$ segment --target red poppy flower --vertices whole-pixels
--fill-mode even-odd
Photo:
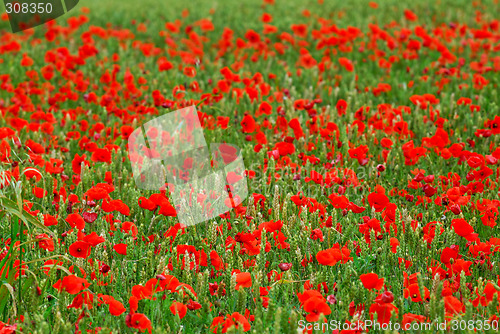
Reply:
[[[77,241],[70,245],[69,250],[70,255],[71,255],[78,258],[86,258],[90,256],[91,250],[91,245],[88,243],[84,241]]]
[[[256,129],[256,123],[254,119],[251,115],[245,115],[243,118],[242,122],[241,120],[242,132],[245,133],[251,133],[255,131]]]
[[[67,216],[66,221],[67,222],[69,223],[71,227],[75,228],[75,227],[80,230],[84,229],[85,227],[85,222],[83,218],[77,213],[72,213]]]
[[[123,255],[127,255],[127,249],[128,245],[123,243],[120,243],[115,245],[114,244],[113,248],[118,254]]]
[[[56,289],[60,292],[64,290],[70,294],[77,294],[84,290],[85,289],[91,285],[88,281],[83,278],[78,277],[74,275],[69,275],[57,281],[53,286]]]
[[[379,278],[377,274],[375,273],[367,273],[369,274],[364,274],[360,275],[360,278],[365,288],[371,291],[372,290],[374,289],[379,290],[383,287],[384,283],[384,278]]]
[[[252,281],[251,274],[249,273],[244,272],[242,273],[237,273],[236,276],[236,284],[237,282],[235,289],[238,290],[239,290],[240,287],[251,287],[252,285]]]
[[[338,247],[334,247],[332,248],[320,251],[317,253],[316,258],[319,263],[323,265],[333,266],[339,262],[345,263],[353,258],[349,256],[351,251],[345,247],[342,248],[342,250]]]
[[[405,18],[409,21],[416,21],[418,18],[416,14],[410,10],[408,9],[407,8],[404,12]]]
[[[53,226],[58,224],[57,218],[49,214],[44,214],[43,217],[43,222],[45,226]]]
[[[224,263],[222,259],[219,255],[215,250],[212,250],[210,253],[210,262],[213,267],[214,265],[215,270],[220,270],[224,268]]]
[[[373,319],[373,314],[376,313],[377,315],[377,322],[381,323],[382,324],[388,324],[390,321],[393,313],[398,313],[398,309],[393,305],[390,303],[375,303],[370,306],[369,312],[372,319]]]
[[[393,144],[392,140],[391,140],[388,138],[385,138],[381,139],[380,143],[382,147],[387,148],[391,148]]]
[[[134,313],[132,314],[128,314],[125,319],[125,324],[126,322],[127,326],[132,328],[139,329],[141,333],[147,330],[150,334],[152,330],[152,325],[150,320],[143,314],[139,313]]]
[[[354,69],[354,67],[350,59],[344,57],[340,57],[339,60],[340,65],[346,69],[347,71],[352,72]]]
[[[215,317],[210,327],[213,333],[217,333],[218,329],[222,327],[222,333],[227,333],[230,329],[234,327],[237,331],[240,330],[246,332],[250,330],[251,326],[247,319],[244,316],[237,312],[232,313],[234,314],[229,315],[228,313],[226,320],[223,316]]]
[[[87,212],[83,212],[82,216],[83,216],[84,221],[87,223],[92,223],[98,218],[98,214],[94,212],[89,212],[85,211]]]
[[[384,210],[389,203],[390,203],[388,198],[386,195],[379,193],[372,193],[368,195],[368,201],[370,205],[370,206],[374,208],[376,212],[380,212]]]
[[[33,186],[32,191],[35,196],[35,197],[40,198],[44,198],[47,194],[48,192],[42,188],[36,187],[38,186]]]
[[[30,57],[25,53],[23,53],[21,62],[21,66],[28,67],[33,65],[34,63],[33,59]]]
[[[258,33],[251,29],[250,29],[246,32],[245,37],[250,43],[256,43],[260,41],[260,36]]]
[[[345,100],[341,99],[339,101],[338,99],[336,106],[337,112],[339,117],[343,115],[345,115],[347,107],[347,102]]]
[[[81,157],[78,153],[76,153],[72,161],[72,167],[73,173],[80,175],[81,173],[81,167],[82,163],[89,165],[89,163],[86,159],[86,155],[84,153]]]
[[[453,219],[451,225],[454,230],[456,234],[463,237],[469,241],[473,241],[477,239],[478,238],[478,234],[477,233],[473,233],[474,231],[473,227],[469,224],[463,219],[459,218],[461,219]]]
[[[318,321],[321,315],[327,315],[331,314],[331,310],[327,303],[325,302],[324,298],[312,297],[307,300],[303,305],[304,311],[308,313],[305,319],[309,322],[313,322]]]
[[[111,153],[108,149],[104,148],[97,148],[96,150],[92,152],[91,160],[95,162],[102,162],[111,163]]]
[[[183,304],[176,301],[173,301],[173,302],[170,307],[170,311],[171,311],[173,315],[179,315],[180,319],[184,318],[187,312],[187,308],[186,305]]]
[[[170,203],[168,200],[164,202],[163,203],[160,207],[160,209],[157,213],[168,217],[176,217],[177,215],[177,213],[175,209]]]
[[[138,203],[141,208],[151,211],[154,211],[159,206],[149,199],[141,196],[138,200]]]
[[[122,200],[118,199],[109,201],[106,199],[104,199],[101,207],[104,212],[108,212],[117,211],[126,216],[130,215],[130,209]]]
[[[94,186],[85,192],[84,195],[90,200],[94,200],[94,201],[103,199],[108,198],[109,198],[109,192],[103,187]]]
[[[93,247],[94,247],[106,241],[105,240],[103,237],[99,236],[98,236],[96,232],[92,232],[91,234],[84,236],[81,240],[89,244]],[[79,237],[80,239],[80,236]]]
[[[99,294],[99,298],[102,299],[103,303],[107,304],[109,306],[109,310],[110,314],[114,316],[118,316],[122,314],[126,311],[126,309],[122,303],[116,300],[112,297],[107,295]]]
[[[448,313],[453,315],[460,314],[465,312],[465,306],[460,300],[455,297],[451,295],[449,295],[444,297],[445,311]]]
[[[55,247],[54,248],[54,243],[53,239],[48,236],[47,234],[43,233],[44,234],[37,235],[36,238],[38,241],[38,246],[42,249],[44,249],[50,252],[54,251]]]
[[[261,103],[255,115],[257,117],[263,114],[267,115],[271,115],[272,113],[272,107],[269,103],[264,101],[264,102]]]
[[[399,240],[397,238],[391,237],[390,242],[391,248],[391,252],[395,254],[397,252],[397,248],[400,244]]]
[[[404,297],[407,298],[411,298],[413,302],[423,302],[424,299],[422,297],[420,293],[419,285],[416,283],[412,284],[410,284],[404,291]],[[430,296],[430,291],[425,287],[424,286],[424,292],[425,296],[423,297],[427,300]]]

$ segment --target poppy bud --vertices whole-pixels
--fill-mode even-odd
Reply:
[[[462,212],[459,205],[455,204],[451,206],[450,209],[455,215],[459,215]]]
[[[385,166],[383,164],[379,164],[378,166],[377,164],[377,169],[380,173],[381,172],[385,171]]]
[[[287,271],[292,267],[292,263],[280,263],[278,266],[281,271]]]
[[[475,176],[474,177],[474,172],[472,171],[468,173],[467,172],[466,179],[466,180],[470,182],[474,180]]]
[[[345,194],[346,190],[346,187],[342,186],[339,186],[338,190],[338,194],[341,195]]]
[[[427,197],[431,197],[435,195],[437,191],[436,188],[433,187],[427,184],[425,184],[422,189]]]
[[[252,136],[250,135],[246,135],[245,138],[246,141],[252,141]]]
[[[305,104],[304,108],[307,110],[309,110],[313,108],[314,106],[314,102],[310,102],[310,103]]]
[[[301,179],[301,175],[299,174],[295,174],[293,178],[294,181],[297,181]]]
[[[417,182],[421,182],[425,177],[423,173],[418,173],[413,179],[413,181]]]
[[[342,215],[345,216],[348,214],[348,211],[345,209],[342,210]]]
[[[95,207],[96,203],[95,201],[91,200],[86,202],[87,206],[91,207]]]
[[[127,324],[127,326],[131,327],[132,323],[131,322],[131,315],[130,313],[128,314],[127,315],[125,319],[125,323]]]
[[[317,116],[317,112],[316,109],[310,109],[308,110],[307,111],[307,112],[309,116],[309,117],[313,118]],[[315,123],[311,123],[312,125]]]
[[[499,160],[495,157],[491,155],[486,155],[486,163],[489,165],[495,165],[498,161]]]
[[[82,215],[85,222],[88,223],[92,223],[97,219],[98,215],[97,213],[93,212],[84,212]]]
[[[424,182],[428,183],[432,183],[434,181],[435,177],[434,175],[429,175],[424,178]]]
[[[103,274],[105,274],[109,272],[110,270],[110,266],[106,264],[104,264],[100,267],[99,271]]]
[[[369,159],[368,158],[364,158],[362,159],[358,159],[358,161],[361,166],[365,166],[369,161]]]
[[[269,157],[273,157],[276,161],[280,156],[279,152],[278,150],[274,150],[270,152],[268,152]]]
[[[335,296],[333,295],[329,295],[328,297],[327,295],[327,300],[330,304],[334,304],[334,306],[337,302],[337,300]]]
[[[384,303],[392,303],[394,300],[394,296],[392,292],[390,291],[385,291],[381,296],[381,301]]]
[[[405,199],[409,202],[413,202],[414,198],[414,197],[413,195],[409,195],[409,194],[405,196]]]
[[[157,280],[162,281],[166,279],[167,278],[163,275],[161,274],[157,274],[159,275],[156,275],[156,279],[159,279]]]

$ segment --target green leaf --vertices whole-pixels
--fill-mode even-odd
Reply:
[[[16,203],[11,200],[7,198],[2,196],[0,199],[0,204],[1,208],[10,214],[15,216],[22,220],[27,226],[29,229],[29,225],[35,226],[54,237],[55,237],[55,234],[38,220],[38,219],[30,214],[25,210],[19,211]]]

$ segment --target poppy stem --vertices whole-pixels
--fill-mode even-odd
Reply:
[[[19,299],[18,303],[18,307],[17,314],[20,314],[20,309],[22,301],[22,258],[24,246],[23,243],[23,222],[20,218],[19,222],[20,226],[19,234],[20,244],[19,253],[20,251],[19,260],[19,284],[18,299]]]

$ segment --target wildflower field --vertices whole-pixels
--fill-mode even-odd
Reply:
[[[1,5],[0,20],[0,333],[399,333],[499,333],[500,304],[500,186],[500,1],[314,0],[112,1],[82,0],[74,10],[45,25],[13,34]],[[167,184],[156,191],[139,189],[134,180],[128,148],[128,136],[144,123],[187,106],[195,106],[208,143],[225,142],[239,146],[245,164],[248,195],[238,207],[205,222],[190,226],[181,225]],[[197,205],[203,205],[204,196],[196,197]]]

